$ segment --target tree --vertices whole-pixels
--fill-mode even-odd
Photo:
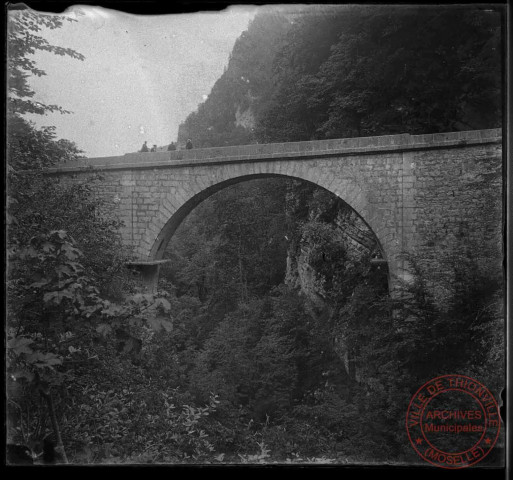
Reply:
[[[110,287],[113,279],[122,277],[122,266],[127,254],[122,250],[117,230],[119,223],[107,214],[101,202],[95,199],[90,185],[63,186],[42,172],[45,167],[77,158],[81,154],[75,144],[66,140],[56,140],[54,127],[37,128],[22,116],[28,113],[43,114],[53,111],[70,113],[56,105],[45,105],[32,101],[34,94],[26,80],[32,75],[45,75],[29,56],[41,50],[82,60],[83,56],[73,50],[52,45],[37,33],[43,30],[59,28],[68,18],[35,13],[29,10],[9,11],[8,34],[8,127],[7,131],[8,205],[8,281],[7,285],[9,382],[8,387],[10,406],[30,405],[34,400],[32,393],[40,394],[47,402],[57,447],[63,461],[67,462],[51,390],[63,388],[73,375],[73,369],[62,365],[65,358],[80,349],[79,342],[69,346],[67,335],[79,337],[90,333],[90,324],[80,322],[103,309],[99,294],[114,293]],[[23,410],[14,408],[14,429],[9,430],[24,437],[36,431],[23,432]]]
[[[501,23],[500,12],[470,7],[432,10],[406,7],[384,7],[380,8],[351,7],[334,10],[331,17],[307,16],[290,30],[286,47],[274,59],[276,76],[272,102],[257,120],[257,138],[264,138],[268,141],[289,141],[403,133],[424,133],[497,127],[501,122],[501,62],[500,53]],[[312,32],[312,27],[319,23],[323,26]],[[320,35],[325,41],[313,42]]]
[[[42,76],[47,74],[38,68],[36,62],[29,57],[37,51],[46,51],[62,56],[67,56],[80,60],[84,60],[84,56],[72,49],[53,45],[37,33],[45,29],[53,30],[61,27],[65,21],[71,22],[76,21],[69,17],[38,13],[25,8],[20,10],[9,10],[7,45],[8,71],[7,85],[8,89],[8,113],[20,115],[27,113],[43,114],[47,112],[58,111],[62,113],[70,113],[61,107],[53,104],[47,105],[31,100],[34,94],[27,81],[30,76]]]
[[[363,14],[332,48],[332,54],[321,68],[318,76],[324,80],[323,86],[313,98],[312,104],[328,105],[328,119],[317,128],[327,137],[350,135],[362,136],[401,132],[421,133],[497,127],[501,123],[500,66],[500,15],[496,12],[484,12],[476,9],[424,11],[401,9]]]

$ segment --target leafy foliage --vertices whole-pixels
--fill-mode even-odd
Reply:
[[[42,76],[47,74],[37,66],[36,62],[30,57],[37,51],[45,51],[61,56],[66,56],[80,60],[84,60],[84,56],[73,49],[52,45],[38,33],[46,29],[53,30],[61,27],[65,21],[72,22],[73,18],[54,15],[46,15],[34,12],[28,9],[10,10],[9,15],[7,38],[8,73],[7,84],[9,93],[8,98],[8,110],[10,114],[22,115],[26,113],[41,114],[48,112],[58,111],[62,113],[70,113],[61,107],[53,104],[47,105],[32,100],[34,93],[26,80],[31,76]]]

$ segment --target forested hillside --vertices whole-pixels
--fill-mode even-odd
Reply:
[[[275,13],[266,13],[258,16],[252,21],[247,31],[242,34],[235,44],[225,71],[216,83],[206,101],[198,107],[198,111],[192,113],[180,127],[178,135],[178,144],[185,144],[187,138],[193,138],[195,147],[203,147],[254,143],[254,132],[255,120],[264,107],[272,91],[272,59],[283,45],[284,34],[290,27],[290,20],[283,15]]]
[[[337,448],[344,449],[354,440],[351,433],[360,429],[353,414],[357,408],[351,399],[362,366],[354,354],[352,335],[361,335],[370,325],[361,325],[362,333],[346,329],[340,320],[343,309],[355,307],[351,297],[359,289],[377,302],[386,302],[387,272],[370,265],[371,255],[377,247],[373,234],[362,224],[361,236],[368,241],[356,242],[336,223],[345,214],[351,216],[351,210],[334,196],[310,184],[282,179],[265,179],[241,183],[217,193],[197,207],[176,233],[167,251],[170,262],[162,271],[160,288],[172,293],[180,320],[171,336],[179,340],[171,343],[175,360],[169,371],[178,369],[182,375],[174,380],[184,389],[194,394],[197,401],[206,402],[211,392],[219,395],[218,419],[226,430],[229,440],[220,440],[227,455],[248,448],[247,432],[260,439],[275,459],[325,457],[334,462]]]
[[[190,388],[205,399],[208,391],[223,392],[225,417],[264,422],[259,432],[271,452],[291,457],[284,445],[297,445],[297,455],[347,456],[360,461],[407,458],[400,432],[398,404],[409,395],[409,387],[432,374],[458,369],[475,373],[476,358],[481,357],[479,374],[498,387],[501,382],[500,352],[494,348],[486,353],[474,335],[483,328],[471,314],[488,305],[490,316],[484,322],[497,332],[501,323],[500,278],[491,278],[475,267],[475,259],[462,255],[463,243],[446,254],[457,278],[464,278],[461,290],[445,285],[455,295],[443,306],[430,293],[418,258],[411,258],[411,271],[417,281],[409,287],[400,306],[388,298],[386,271],[371,266],[371,259],[381,257],[374,235],[346,204],[309,184],[282,180],[261,180],[222,191],[198,207],[177,234],[168,251],[171,262],[165,273],[181,298],[195,298],[198,338],[196,360],[190,367]],[[299,15],[292,11],[258,16],[236,43],[227,68],[206,100],[180,127],[178,141],[191,138],[197,147],[408,133],[414,134],[498,127],[501,123],[501,16],[478,9],[429,9],[417,7],[305,7]],[[303,435],[313,430],[315,441]]]
[[[501,16],[496,12],[479,8],[434,8],[401,6],[396,7],[326,6],[305,9],[301,15],[286,13],[257,16],[244,34],[238,39],[226,70],[214,87],[208,98],[179,128],[179,142],[191,137],[198,147],[379,135],[398,133],[425,133],[492,128],[501,125],[501,93],[502,69]]]

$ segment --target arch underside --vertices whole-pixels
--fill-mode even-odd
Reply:
[[[180,205],[161,227],[157,236],[153,243],[148,256],[149,260],[158,260],[162,259],[167,246],[172,237],[180,225],[193,209],[206,199],[216,193],[230,186],[240,183],[257,179],[266,178],[282,178],[310,183],[329,192],[334,195],[342,201],[357,214],[375,236],[378,247],[380,249],[383,259],[387,260],[388,256],[386,246],[376,231],[374,227],[378,226],[378,231],[382,230],[381,225],[371,225],[362,214],[362,212],[368,213],[368,211],[363,194],[360,189],[354,186],[347,188],[347,185],[341,185],[341,191],[337,188],[328,188],[320,183],[298,176],[294,176],[285,174],[269,173],[259,173],[255,174],[243,175],[220,181],[200,190],[196,193],[194,193]],[[349,200],[344,193],[351,198]],[[371,216],[373,220],[377,219],[373,216]]]

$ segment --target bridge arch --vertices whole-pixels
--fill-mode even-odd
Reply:
[[[212,195],[232,185],[257,179],[268,178],[281,178],[291,180],[298,180],[313,184],[334,195],[354,210],[361,219],[374,234],[383,259],[387,260],[387,252],[383,245],[382,241],[376,233],[372,225],[367,222],[360,212],[367,211],[363,194],[361,189],[354,188],[347,190],[351,193],[351,198],[350,202],[338,193],[336,193],[320,183],[295,176],[280,174],[261,173],[250,175],[243,175],[219,181],[193,195],[188,191],[189,197],[178,207],[167,221],[162,226],[159,233],[154,241],[148,256],[150,261],[162,259],[167,246],[172,237],[180,225],[189,214],[203,201]],[[164,211],[169,210],[169,198],[161,203],[166,205]],[[151,238],[151,230],[148,230],[147,236]],[[162,215],[159,215],[160,224],[162,224]],[[381,227],[378,223],[377,228]],[[371,219],[376,220],[374,216]]]
[[[387,232],[382,218],[369,204],[366,193],[350,175],[342,177],[334,177],[326,172],[320,175],[319,170],[305,162],[299,165],[304,168],[298,168],[298,164],[294,165],[290,172],[279,170],[281,163],[275,161],[264,166],[257,163],[244,165],[244,169],[237,168],[233,165],[220,165],[212,174],[190,178],[180,186],[170,188],[157,204],[157,209],[144,233],[140,245],[139,258],[144,259],[148,264],[143,275],[146,285],[150,290],[156,287],[159,271],[159,265],[169,242],[179,226],[193,209],[210,196],[234,184],[262,178],[281,178],[308,182],[334,195],[350,207],[361,219],[374,234],[383,259],[387,261],[389,274],[394,274],[394,244]],[[389,287],[393,286],[389,277]],[[248,168],[254,172],[248,174]]]

